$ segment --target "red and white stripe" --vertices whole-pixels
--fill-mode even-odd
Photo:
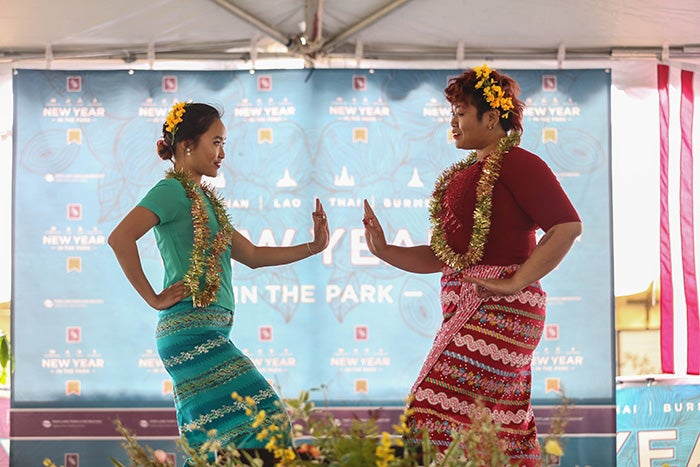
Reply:
[[[660,64],[656,67],[659,99],[660,144],[660,265],[661,363],[663,372],[674,374],[700,374],[700,316],[698,310],[697,274],[695,256],[694,203],[693,125],[694,115],[694,71],[672,69],[667,65]],[[671,96],[679,95],[679,105],[675,106]],[[680,87],[680,93],[675,92]]]

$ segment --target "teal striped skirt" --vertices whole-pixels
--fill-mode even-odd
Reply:
[[[256,434],[274,424],[288,433],[290,428],[285,409],[278,395],[248,357],[241,352],[229,338],[233,323],[233,312],[217,306],[192,309],[192,302],[181,302],[168,309],[160,311],[156,334],[157,349],[167,371],[172,379],[174,399],[180,433],[185,436],[190,447],[198,448],[209,439],[209,430],[216,430],[215,438],[225,446],[232,443],[236,448],[247,449],[263,448],[268,440],[256,440]],[[252,427],[255,415],[246,415],[246,405],[233,399],[232,392],[255,401],[258,410],[264,410],[267,416],[261,425]]]

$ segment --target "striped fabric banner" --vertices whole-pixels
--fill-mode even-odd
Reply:
[[[694,103],[694,72],[683,70],[680,74],[680,110],[678,118],[680,129],[680,159],[672,157],[670,150],[671,144],[670,128],[672,124],[670,99],[671,69],[666,65],[657,65],[657,76],[659,103],[660,141],[660,248],[661,364],[663,373],[683,373],[679,367],[677,353],[686,355],[685,374],[700,374],[700,320],[698,310],[698,302],[694,231],[693,174],[693,155],[692,146]],[[675,272],[681,272],[684,300],[674,299],[674,254],[672,246],[673,230],[679,232],[680,242],[681,269]],[[669,203],[672,184],[678,187],[678,198],[677,216]],[[669,178],[672,164],[678,164],[678,182]],[[680,340],[677,333],[681,323],[685,323],[686,335]],[[684,340],[687,347],[678,352],[678,347]],[[680,220],[677,227],[671,224],[671,218]]]
[[[680,188],[680,224],[684,290],[685,294],[687,333],[687,374],[700,374],[700,322],[698,312],[698,302],[696,268],[695,258],[693,184],[693,151],[692,147],[694,104],[694,91],[693,87],[694,73],[683,69],[681,73],[681,98],[680,113],[681,135]]]
[[[660,145],[660,297],[661,318],[660,322],[661,364],[663,373],[674,373],[674,324],[673,279],[671,263],[671,252],[669,223],[669,187],[668,183],[669,161],[669,67],[665,65],[657,65],[657,76],[659,99]]]

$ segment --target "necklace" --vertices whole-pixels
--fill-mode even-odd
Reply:
[[[453,269],[458,271],[475,264],[482,259],[490,228],[491,218],[492,196],[494,185],[500,174],[500,170],[503,157],[511,149],[519,144],[521,133],[514,131],[498,141],[496,149],[485,157],[482,171],[476,187],[476,202],[473,214],[473,227],[468,249],[465,253],[457,253],[448,245],[443,218],[443,206],[446,189],[453,176],[458,172],[474,164],[477,160],[477,154],[474,150],[468,157],[454,164],[443,172],[437,179],[430,204],[429,212],[433,230],[431,241],[431,247],[437,257]]]
[[[201,191],[197,190],[198,185],[182,170],[169,169],[166,173],[166,178],[172,178],[177,180],[182,184],[188,198],[192,201],[191,211],[193,227],[193,247],[188,271],[184,275],[183,282],[192,296],[194,307],[205,307],[214,301],[221,284],[221,255],[225,252],[231,241],[233,230],[228,214],[223,204],[218,196],[210,186],[206,184],[200,185]],[[210,201],[220,228],[212,238],[209,226],[209,216],[206,210],[204,196]],[[202,277],[204,283],[202,288]]]

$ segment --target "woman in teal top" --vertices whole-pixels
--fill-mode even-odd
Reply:
[[[219,111],[207,104],[195,103],[176,103],[163,124],[163,138],[157,142],[157,154],[164,160],[170,160],[175,165],[123,219],[109,236],[109,242],[128,280],[145,301],[160,312],[156,333],[158,353],[173,381],[174,398],[180,433],[186,437],[191,447],[198,448],[209,439],[207,433],[215,429],[217,439],[224,445],[232,444],[239,448],[263,448],[267,441],[256,436],[272,424],[279,424],[277,413],[284,415],[285,410],[277,394],[248,358],[233,343],[229,337],[233,322],[234,299],[231,281],[231,258],[251,268],[287,264],[304,259],[325,249],[329,242],[329,230],[324,210],[318,198],[313,215],[314,241],[292,246],[272,247],[257,247],[232,227],[225,208],[212,188],[202,181],[202,176],[216,177],[225,156],[224,146],[226,133]],[[156,293],[143,271],[136,242],[153,227],[165,269],[163,291]],[[234,392],[249,401],[255,401],[257,408],[268,416],[263,420],[255,420],[246,413],[246,404],[232,398]]]

